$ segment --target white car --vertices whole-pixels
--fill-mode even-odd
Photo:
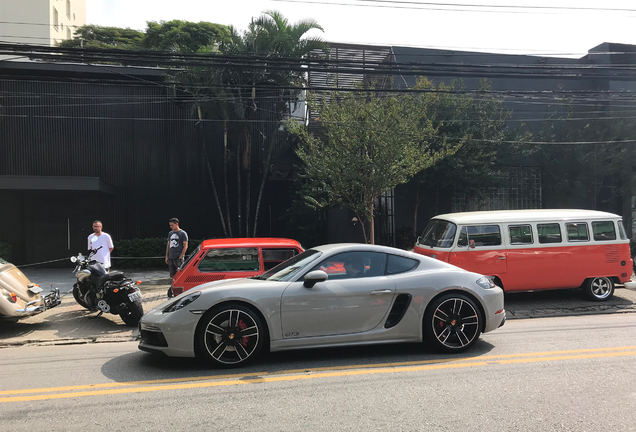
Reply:
[[[359,244],[334,244],[312,248],[286,261],[260,276],[208,283],[188,291],[160,305],[146,314],[140,322],[140,350],[178,357],[199,357],[214,365],[224,367],[242,365],[254,359],[265,350],[280,351],[293,349],[424,341],[434,347],[447,352],[462,352],[478,342],[480,334],[494,330],[505,323],[504,292],[488,278],[424,256],[389,247]]]

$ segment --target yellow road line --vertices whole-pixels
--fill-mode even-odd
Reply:
[[[535,356],[541,356],[595,352],[619,351],[624,350],[635,350],[636,346],[601,348],[555,351],[540,352],[472,357],[439,359],[433,360],[420,360],[416,361],[350,365],[287,370],[271,372],[264,371],[260,372],[202,376],[152,380],[147,380],[126,382],[94,384],[46,388],[15,390],[0,391],[0,395],[8,395],[83,390],[116,387],[122,387],[152,384],[162,384],[184,382],[216,380],[257,376],[286,375],[301,373],[309,373],[325,371],[360,369],[366,369],[422,365],[444,363],[455,363],[479,360],[489,360],[505,358],[513,358]]]
[[[108,390],[98,390],[41,395],[19,396],[0,398],[0,403],[31,401],[129,393],[135,393],[226,386],[244,384],[263,383],[335,377],[435,370],[484,366],[498,364],[511,364],[615,357],[636,355],[636,347],[617,347],[583,350],[558,351],[539,353],[530,353],[507,355],[483,356],[471,358],[436,360],[425,362],[407,362],[370,365],[356,365],[341,367],[302,369],[272,373],[254,373],[181,378],[161,380],[138,381],[134,382],[61,387],[31,390],[5,391],[1,394],[17,394],[92,389],[128,386],[128,388],[112,388]],[[177,381],[178,384],[134,387],[145,384],[165,384]],[[205,380],[209,382],[191,382]],[[354,368],[358,370],[348,370]]]

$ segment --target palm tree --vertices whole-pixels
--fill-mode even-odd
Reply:
[[[278,87],[286,88],[300,86],[306,82],[304,73],[296,71],[264,68],[238,68],[231,61],[225,66],[206,66],[186,67],[176,78],[195,98],[197,110],[206,116],[221,120],[223,127],[223,182],[225,215],[221,209],[213,174],[205,155],[225,235],[233,236],[229,202],[228,170],[232,155],[236,160],[237,235],[250,235],[251,194],[251,165],[253,138],[257,134],[263,141],[263,153],[262,176],[258,193],[252,236],[256,235],[258,216],[264,188],[272,162],[286,147],[278,143],[288,141],[279,138],[281,122],[286,118],[289,104],[297,100],[300,91],[278,90],[276,100],[269,100],[261,95]],[[197,53],[212,56],[218,53],[228,56],[280,59],[296,59],[303,58],[316,49],[327,51],[329,46],[319,38],[305,36],[311,30],[323,30],[314,20],[305,20],[292,25],[278,12],[268,11],[249,25],[248,30],[242,33],[230,26],[229,35],[218,46],[202,47]],[[243,177],[245,177],[245,202],[242,197]]]

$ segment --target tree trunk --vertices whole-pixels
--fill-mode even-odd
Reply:
[[[370,224],[369,235],[369,239],[368,243],[373,244],[375,244],[375,235],[374,218],[373,211],[374,205],[372,201],[370,205],[369,204],[370,218],[369,217]]]
[[[227,237],[227,231],[223,214],[214,179],[209,160],[207,153],[207,147],[202,133],[203,157],[205,161],[209,175],[217,208],[222,226],[224,235]],[[198,111],[199,121],[202,117],[200,107],[198,107]]]
[[[267,154],[265,162],[263,168],[263,173],[259,190],[256,207],[254,225],[253,233],[253,237],[256,237],[257,224],[258,220],[259,211],[263,193],[264,187],[269,171],[270,167],[270,163],[273,149],[273,143],[270,143]]]
[[[251,198],[251,136],[250,131],[247,126],[245,129],[245,134],[246,146],[244,154],[244,165],[247,169],[246,192],[246,200],[245,223],[245,236],[249,238],[249,234],[250,230],[249,227],[250,220]]]
[[[228,180],[227,176],[228,154],[228,141],[227,137],[228,133],[227,126],[227,122],[225,119],[223,123],[224,129],[224,142],[223,165],[224,185],[226,201],[226,217],[228,228],[229,237],[233,237],[231,223],[229,203]]]
[[[236,164],[237,186],[237,208],[238,230],[238,236],[243,237],[242,231],[243,227],[242,222],[242,200],[241,191],[242,187],[241,176],[241,156],[240,139],[237,143],[236,156]]]
[[[414,213],[413,224],[413,234],[416,238],[417,236],[417,223],[418,213],[420,198],[420,186],[419,182],[416,182],[415,203]]]

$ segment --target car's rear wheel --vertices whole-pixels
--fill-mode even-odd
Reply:
[[[606,277],[596,277],[587,279],[583,286],[583,292],[587,298],[593,301],[605,301],[609,299],[613,296],[614,290],[614,283],[610,278]]]
[[[468,349],[476,343],[481,333],[482,323],[482,316],[478,307],[472,299],[462,294],[456,293],[451,293],[438,298],[429,305],[424,320],[424,332],[429,342],[438,349],[447,352],[461,352]]]
[[[258,314],[251,309],[241,304],[228,304],[218,306],[207,312],[202,318],[195,334],[195,345],[198,356],[213,366],[222,367],[232,367],[244,365],[256,359],[263,348],[266,339],[265,328]]]

